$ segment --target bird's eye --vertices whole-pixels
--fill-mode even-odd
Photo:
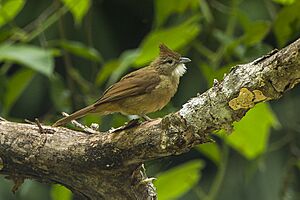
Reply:
[[[166,61],[168,64],[173,64],[173,60],[170,59]]]

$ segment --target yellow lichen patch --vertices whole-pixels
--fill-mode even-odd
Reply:
[[[253,98],[254,100],[254,94],[246,88],[242,88],[239,93],[238,97],[237,97],[233,99],[229,102],[229,106],[234,110],[237,110],[242,108],[247,109],[253,107],[254,105]]]
[[[267,98],[260,90],[256,90],[250,91],[250,90],[246,88],[242,88],[239,93],[238,97],[237,97],[233,99],[229,102],[229,106],[234,110],[243,109],[247,109],[252,108],[255,104],[255,103],[263,101],[267,99]]]
[[[267,97],[259,90],[253,90],[254,97],[254,101],[255,103],[263,101],[267,99]]]

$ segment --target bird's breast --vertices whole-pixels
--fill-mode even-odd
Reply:
[[[169,77],[163,76],[161,76],[161,82],[153,89],[149,95],[151,96],[151,101],[150,99],[149,104],[151,104],[151,109],[148,110],[148,112],[153,112],[161,109],[166,105],[167,105],[171,98],[173,97],[177,90],[179,80],[173,79]]]

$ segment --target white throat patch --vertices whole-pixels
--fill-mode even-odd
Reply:
[[[182,64],[178,64],[176,68],[173,70],[172,75],[175,76],[179,76],[179,77],[183,75],[186,71],[186,66],[185,65],[181,63]]]

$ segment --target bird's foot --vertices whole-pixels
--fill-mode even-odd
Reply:
[[[134,119],[132,120],[131,120],[123,125],[123,126],[117,128],[113,128],[108,131],[111,133],[112,133],[120,131],[131,128],[139,124],[139,119]]]
[[[90,126],[90,128],[94,130],[94,131],[98,131],[99,129],[99,124],[95,123],[92,123]]]

